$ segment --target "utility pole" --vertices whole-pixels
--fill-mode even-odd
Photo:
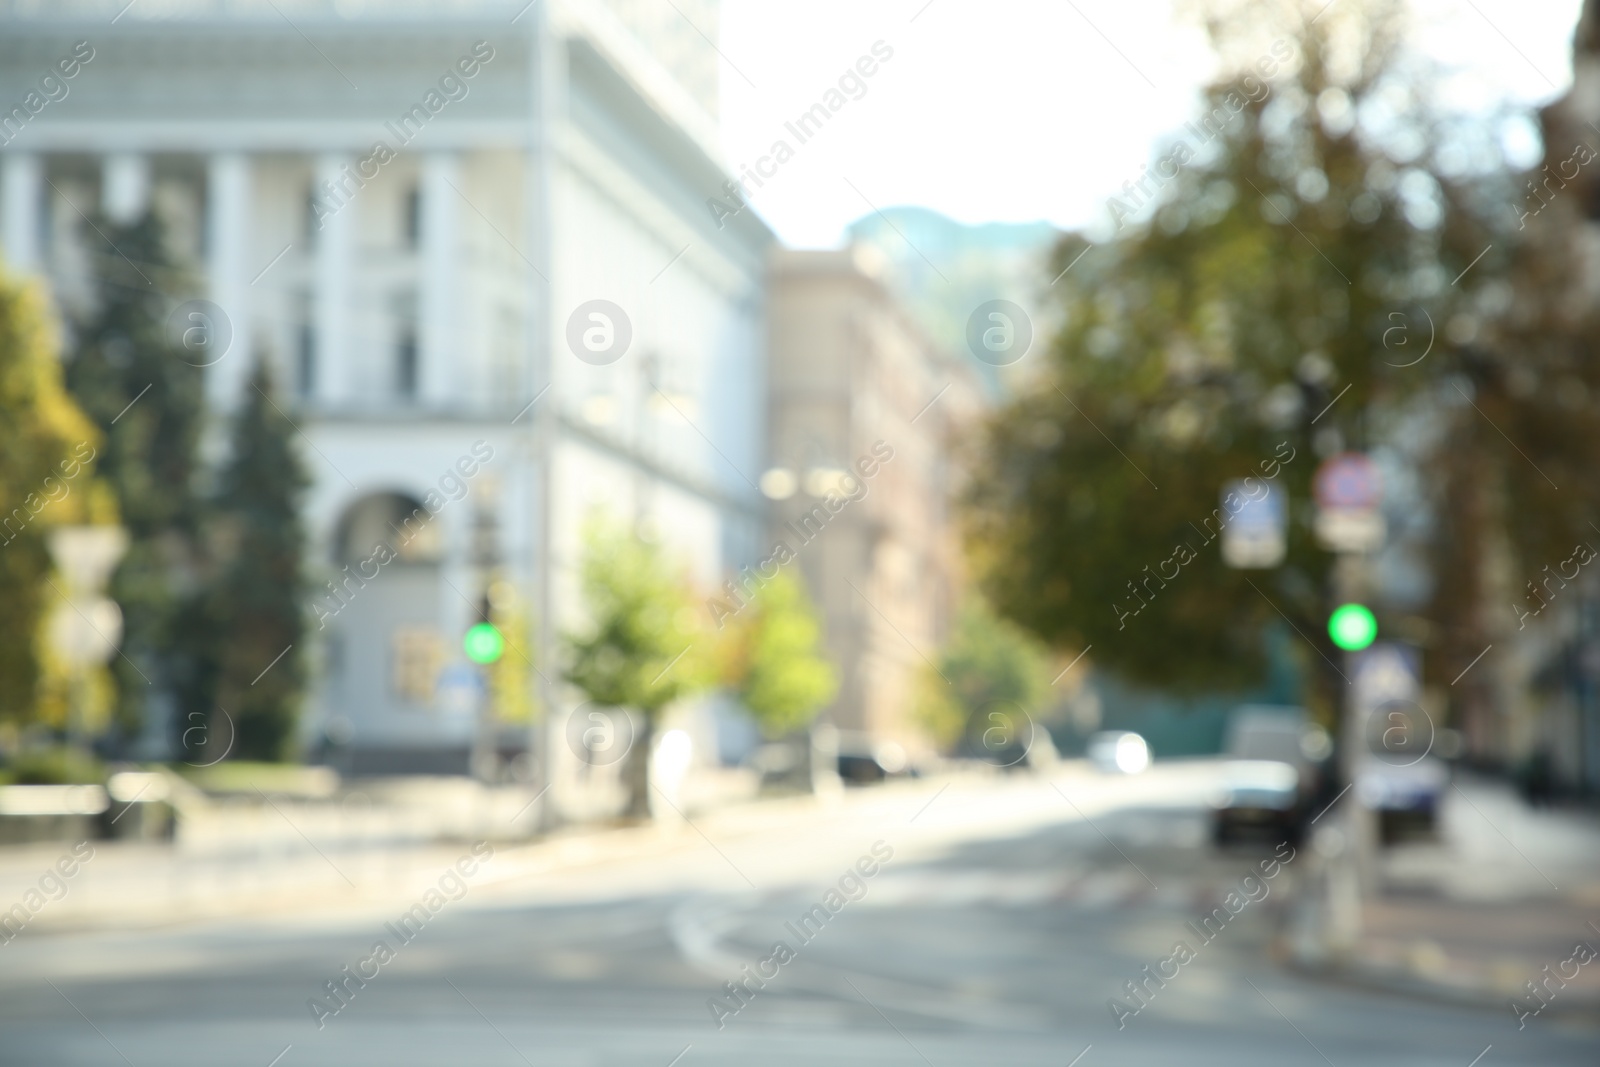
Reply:
[[[532,299],[528,326],[533,369],[534,405],[529,413],[535,481],[533,528],[536,646],[539,706],[529,726],[529,755],[537,769],[531,786],[540,800],[535,817],[535,832],[550,832],[559,820],[550,792],[557,773],[555,737],[558,692],[554,680],[555,665],[553,567],[554,450],[557,437],[553,345],[556,329],[551,281],[554,239],[551,200],[558,126],[564,120],[566,70],[563,40],[552,21],[551,0],[538,0],[529,11],[531,72],[529,88],[532,117],[528,150],[526,245],[532,255]]]

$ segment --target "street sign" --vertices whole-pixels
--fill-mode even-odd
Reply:
[[[1386,525],[1381,513],[1374,509],[1330,508],[1318,508],[1314,528],[1318,541],[1329,550],[1340,553],[1372,553],[1382,547],[1386,534]]]
[[[1334,510],[1372,510],[1379,505],[1380,489],[1376,465],[1363,453],[1347,452],[1329,458],[1321,464],[1314,477],[1313,487],[1316,502],[1319,508]]]
[[[477,668],[468,664],[458,662],[445,667],[440,674],[436,696],[437,704],[444,713],[454,716],[466,717],[474,714],[485,695],[485,686],[482,674]]]
[[[1230,567],[1241,569],[1271,568],[1280,564],[1286,555],[1287,497],[1272,484],[1249,479],[1226,482],[1222,494],[1225,512],[1230,498],[1236,502],[1237,510],[1232,512],[1222,529],[1221,553],[1224,561]]]
[[[1330,550],[1341,553],[1371,553],[1382,547],[1386,532],[1384,520],[1378,508],[1381,494],[1377,469],[1371,459],[1363,453],[1347,452],[1325,460],[1314,475],[1313,487],[1317,510],[1314,527],[1319,543]]]
[[[1354,700],[1359,709],[1369,712],[1387,704],[1398,702],[1417,702],[1421,693],[1421,671],[1420,656],[1415,648],[1391,641],[1373,643],[1355,658],[1351,680]]]

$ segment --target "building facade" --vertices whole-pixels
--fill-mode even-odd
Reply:
[[[598,509],[652,526],[707,586],[756,556],[766,526],[765,502],[753,486],[765,455],[765,262],[772,235],[749,214],[715,229],[702,205],[726,180],[715,143],[715,0],[679,3],[678,12],[629,0],[427,4],[408,0],[147,0],[123,10],[120,2],[8,0],[0,19],[0,235],[9,269],[45,274],[66,316],[85,298],[83,250],[98,238],[83,220],[97,208],[122,221],[159,209],[178,255],[197,271],[230,341],[206,372],[207,403],[217,420],[237,406],[255,360],[273,362],[314,479],[307,516],[313,543],[318,679],[305,720],[306,744],[356,773],[464,770],[476,735],[474,678],[459,645],[492,582],[525,607],[539,636],[526,652],[534,668],[549,667],[552,634],[582,623],[575,582],[583,522]],[[574,696],[551,682],[549,730],[560,739]],[[375,543],[395,550],[371,578]],[[207,441],[213,460],[224,436],[215,427]],[[70,80],[58,62],[78,57]]]
[[[763,490],[774,499],[770,538],[790,547],[825,623],[829,652],[840,669],[840,694],[827,716],[843,733],[900,744],[912,757],[931,754],[931,743],[916,716],[918,686],[930,671],[957,609],[963,578],[951,501],[961,482],[953,456],[962,429],[975,423],[981,403],[980,384],[970,368],[936,348],[884,284],[884,262],[869,249],[853,246],[840,251],[777,251],[772,255],[770,282],[770,468],[763,477]]]

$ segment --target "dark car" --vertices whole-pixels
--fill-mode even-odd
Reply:
[[[1322,781],[1322,762],[1332,754],[1332,744],[1325,730],[1308,722],[1304,709],[1248,706],[1236,709],[1229,722],[1226,753],[1231,759],[1225,764],[1223,788],[1214,802],[1214,839],[1220,844],[1245,836],[1297,841]]]

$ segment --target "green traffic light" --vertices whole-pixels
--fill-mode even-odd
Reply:
[[[499,630],[491,623],[481,622],[470,627],[463,639],[463,649],[468,658],[479,664],[491,664],[497,661],[503,653],[504,639]]]
[[[1339,648],[1349,651],[1358,651],[1372,644],[1377,634],[1377,622],[1372,612],[1364,604],[1348,603],[1337,608],[1329,618],[1328,629],[1331,639]]]

